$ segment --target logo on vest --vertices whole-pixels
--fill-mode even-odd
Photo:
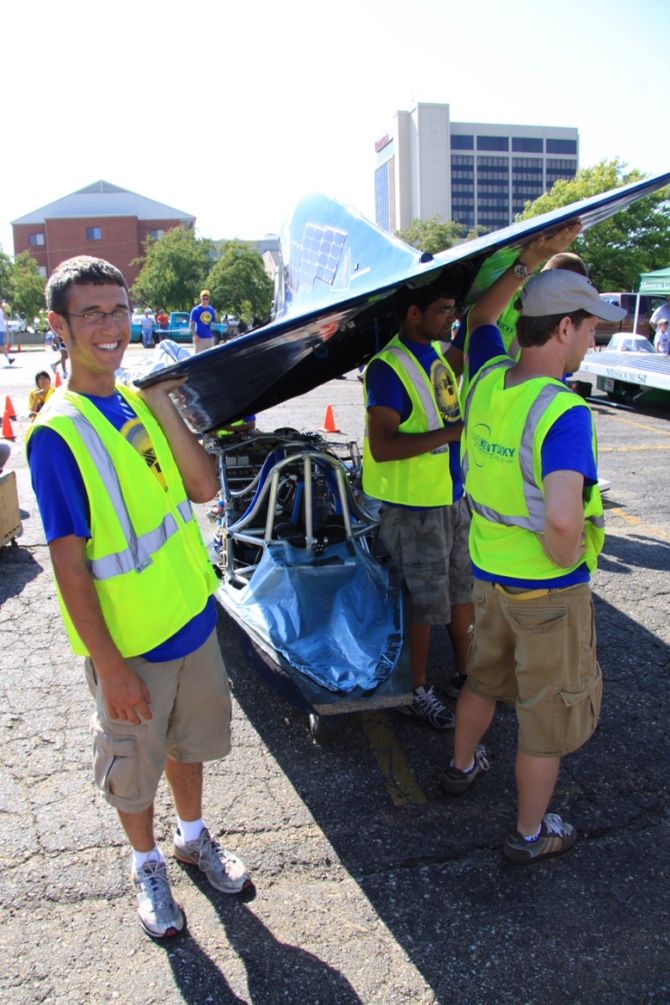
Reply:
[[[491,438],[491,430],[486,424],[480,423],[475,426],[471,434],[474,451],[472,460],[476,466],[481,467],[487,462],[493,461],[508,464],[514,460],[518,448],[495,442]]]

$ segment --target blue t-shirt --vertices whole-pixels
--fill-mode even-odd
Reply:
[[[79,468],[69,447],[60,435],[48,427],[37,427],[29,440],[28,457],[33,487],[38,503],[47,541],[71,535],[86,539],[90,537],[90,511],[87,493]],[[130,441],[143,456],[155,476],[164,485],[152,444],[145,427],[119,392],[108,397],[85,395],[124,438]],[[193,652],[206,641],[216,624],[216,610],[214,598],[210,596],[203,610],[173,635],[156,647],[142,656],[150,662],[165,662],[183,657]]]
[[[598,477],[592,446],[592,421],[589,409],[585,403],[580,406],[571,408],[557,419],[545,436],[542,447],[541,458],[543,479],[552,472],[562,470],[576,471],[584,476],[585,485],[597,485]],[[468,362],[470,381],[483,366],[495,357],[507,355],[499,329],[494,325],[482,325],[471,334]],[[479,579],[498,582],[504,585],[532,588],[559,588],[589,581],[590,575],[586,564],[582,563],[576,570],[548,580],[531,580],[493,575],[473,564],[473,574]]]
[[[367,408],[382,406],[392,409],[400,415],[400,423],[404,422],[410,415],[412,408],[411,400],[402,382],[393,369],[382,360],[375,359],[368,366],[366,372]],[[461,420],[457,388],[451,386],[451,381],[447,379],[443,365],[432,345],[414,342],[402,337],[401,341],[412,353],[423,368],[431,381],[440,413],[445,425]],[[450,472],[453,485],[453,498],[454,502],[461,498],[464,492],[460,461],[460,440],[448,444],[448,452]]]
[[[211,326],[216,320],[216,312],[213,307],[200,304],[192,309],[190,315],[190,321],[195,323],[196,329],[196,335],[201,338],[212,338],[212,333]]]

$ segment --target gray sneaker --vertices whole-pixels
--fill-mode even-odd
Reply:
[[[415,717],[425,722],[437,730],[446,730],[453,729],[455,720],[454,713],[447,709],[436,694],[432,685],[427,690],[423,687],[415,689],[413,701],[410,705],[397,707],[396,711],[404,715]]]
[[[174,936],[184,928],[184,917],[182,911],[172,898],[167,873],[166,865],[164,861],[150,860],[137,871],[133,863],[131,876],[137,895],[139,919],[144,929],[153,939]]]
[[[479,744],[475,751],[474,762],[470,771],[462,771],[450,765],[442,776],[442,787],[447,794],[453,796],[459,796],[465,793],[479,775],[484,772],[488,772],[490,767],[485,746]]]
[[[197,866],[205,875],[211,885],[216,889],[227,894],[236,894],[253,890],[253,884],[242,861],[234,855],[224,850],[218,842],[211,837],[207,828],[203,828],[198,840],[185,842],[178,828],[174,833],[174,853],[176,858],[183,863]]]
[[[507,834],[503,848],[503,856],[511,865],[526,865],[533,864],[547,858],[561,855],[567,853],[575,844],[577,837],[576,829],[556,814],[546,814],[542,822],[540,835],[534,842],[525,841],[523,837],[517,830]]]

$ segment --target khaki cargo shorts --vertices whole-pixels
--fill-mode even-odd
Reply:
[[[410,508],[382,506],[380,513],[380,532],[382,540],[404,581],[408,599],[408,617],[416,624],[448,624],[451,619],[451,606],[471,602],[473,583],[468,543],[470,516],[466,500],[462,498],[451,506],[414,510]]]
[[[561,756],[577,749],[589,739],[597,725],[602,697],[602,674],[596,658],[596,636],[590,583],[580,584],[563,589],[525,591],[477,580],[474,589],[475,620],[473,640],[468,661],[468,686],[477,693],[515,706],[518,722],[518,749],[533,756]]]
[[[95,783],[111,806],[128,813],[140,812],[152,805],[167,758],[187,763],[199,763],[224,757],[229,753],[231,707],[228,680],[217,637],[215,630],[201,647],[182,659],[154,664],[136,656],[126,661],[140,676],[150,691],[153,718],[138,725],[109,718],[91,659],[85,659],[85,672],[88,686],[96,701],[92,722]]]

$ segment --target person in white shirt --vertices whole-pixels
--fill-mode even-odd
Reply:
[[[656,332],[658,328],[659,322],[664,319],[670,322],[670,297],[668,297],[665,304],[663,304],[656,308],[652,314],[650,320],[650,324]]]
[[[669,323],[667,319],[663,318],[658,323],[656,333],[654,340],[654,347],[656,351],[667,355],[670,354],[670,338]]]

